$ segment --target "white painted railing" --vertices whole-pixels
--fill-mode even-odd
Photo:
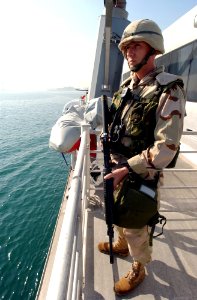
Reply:
[[[190,173],[197,172],[197,168],[177,168],[177,167],[173,169],[164,169],[164,173],[175,172],[179,173],[181,172],[185,172]],[[168,186],[170,185],[165,185],[159,188],[167,190],[170,189],[187,189],[191,188],[193,189],[197,189],[197,185],[181,185],[183,186],[178,185]],[[196,157],[197,151],[197,149],[188,150],[190,149],[186,150],[180,150],[180,154],[184,154],[182,155],[189,154],[195,154],[195,158]],[[197,136],[197,131],[184,131],[183,134],[183,136]]]
[[[86,244],[84,240],[86,236],[86,214],[87,200],[89,196],[90,153],[89,146],[90,141],[89,136],[89,125],[82,125],[81,142],[74,168],[72,179],[69,184],[70,186],[69,195],[67,200],[65,213],[61,230],[56,251],[51,275],[46,297],[47,300],[74,300],[81,299],[83,285],[83,258],[85,254],[85,247],[82,246]]]

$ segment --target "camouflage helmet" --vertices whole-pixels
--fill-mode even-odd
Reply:
[[[124,55],[125,49],[129,44],[130,42],[135,41],[141,41],[145,42],[151,46],[151,47],[157,51],[162,54],[166,51],[164,49],[164,45],[163,36],[161,30],[157,24],[153,21],[148,19],[144,19],[140,20],[137,20],[130,23],[125,29],[122,36],[121,40],[119,44],[119,48],[123,53]]]

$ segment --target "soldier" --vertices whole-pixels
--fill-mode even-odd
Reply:
[[[164,53],[164,48],[163,37],[160,29],[156,23],[148,19],[134,21],[129,24],[124,31],[120,42],[119,47],[127,61],[131,71],[130,77],[122,83],[119,91],[114,94],[110,111],[112,118],[110,137],[111,139],[111,151],[112,161],[117,165],[110,174],[106,175],[105,179],[113,178],[114,186],[115,191],[121,188],[121,183],[130,171],[136,174],[147,181],[159,178],[157,185],[157,201],[159,209],[159,193],[158,188],[161,183],[162,169],[168,166],[175,156],[178,150],[183,129],[183,121],[185,114],[185,94],[183,88],[183,81],[177,76],[164,72],[164,66],[156,67],[155,60],[156,55]],[[131,268],[127,274],[115,283],[114,290],[116,294],[121,295],[125,294],[131,291],[145,279],[145,265],[151,261],[152,248],[149,243],[150,231],[149,227],[146,222],[141,228],[136,224],[132,225],[129,229],[128,226],[117,227],[118,235],[118,239],[113,244],[113,253],[122,256],[126,256],[130,253],[132,257],[133,261]],[[105,242],[98,243],[98,249],[103,253],[109,253],[109,243]],[[123,101],[122,94],[127,94]]]

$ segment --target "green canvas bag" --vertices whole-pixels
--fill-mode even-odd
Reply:
[[[114,192],[114,205],[113,212],[114,224],[124,228],[141,228],[149,223],[150,219],[157,214],[158,209],[157,204],[157,184],[158,180],[146,180],[142,179],[139,175],[131,173],[125,177],[119,186]]]

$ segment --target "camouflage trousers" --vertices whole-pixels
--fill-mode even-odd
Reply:
[[[152,261],[152,247],[149,245],[150,229],[147,225],[142,228],[138,229],[134,229],[122,228],[117,226],[115,227],[120,237],[125,238],[128,244],[129,251],[131,256],[132,256],[133,260],[141,262],[144,265]],[[160,194],[158,190],[158,208],[159,210],[160,202]]]
[[[125,238],[128,244],[129,251],[131,256],[132,256],[133,260],[141,262],[144,265],[151,261],[152,259],[151,255],[152,253],[152,247],[149,246],[149,235],[147,226],[144,227],[140,229],[133,229],[123,228],[116,226],[116,228],[120,237]]]

